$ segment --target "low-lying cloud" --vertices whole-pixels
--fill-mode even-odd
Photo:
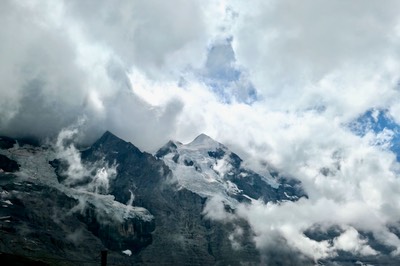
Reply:
[[[110,181],[116,177],[117,173],[117,166],[115,162],[111,165],[104,160],[99,160],[93,163],[84,163],[81,158],[81,153],[75,146],[75,139],[79,131],[79,127],[85,122],[81,119],[76,125],[62,129],[57,138],[57,140],[54,146],[57,160],[60,160],[62,166],[59,170],[59,174],[66,178],[62,182],[67,186],[73,186],[83,190],[97,194],[108,194],[110,183]]]

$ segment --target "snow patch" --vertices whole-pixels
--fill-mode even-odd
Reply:
[[[132,255],[132,251],[128,249],[121,252],[124,254],[130,256]]]
[[[228,150],[229,149],[206,135],[202,134],[190,143],[185,144],[174,142],[176,147],[168,153],[162,156],[165,163],[171,170],[173,174],[173,178],[177,181],[179,188],[185,188],[203,197],[218,197],[223,198],[225,203],[234,209],[239,202],[231,196],[238,195],[243,193],[234,182],[235,174],[240,178],[244,178],[253,172],[241,166],[237,168],[235,160],[237,156]],[[266,186],[270,186],[277,189],[280,185],[272,178],[261,176]]]
[[[185,145],[177,143],[177,148],[175,151],[165,155],[162,159],[172,171],[173,175],[180,187],[183,187],[203,197],[212,197],[217,195],[225,199],[228,205],[233,206],[237,205],[238,202],[234,199],[228,196],[229,188],[234,189],[233,187],[228,185],[224,179],[224,176],[226,172],[230,171],[231,167],[228,160],[225,158],[218,160],[209,156],[209,152],[213,152],[219,149],[227,150],[224,146],[205,135],[201,135],[190,143]],[[177,153],[179,156],[179,161],[173,160]]]
[[[242,196],[248,199],[253,203],[253,202],[257,202],[257,200],[248,196],[248,195],[245,194]]]
[[[195,138],[192,142],[185,145],[183,145],[187,148],[196,149],[215,149],[219,147],[224,146],[208,136],[204,134],[200,134],[199,136]]]
[[[6,200],[1,202],[8,204],[9,205],[13,205],[11,201],[10,200]]]
[[[284,192],[284,195],[289,199],[293,200],[297,200],[299,198],[296,196],[291,196],[286,193],[288,192]]]

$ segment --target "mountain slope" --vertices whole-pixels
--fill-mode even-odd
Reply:
[[[172,141],[160,149],[155,156],[141,151],[132,144],[122,140],[111,133],[107,132],[88,149],[80,152],[71,145],[69,140],[59,139],[55,145],[45,146],[20,145],[12,139],[4,138],[0,154],[5,158],[0,173],[0,191],[2,206],[0,210],[0,252],[10,254],[11,258],[36,256],[37,259],[49,264],[72,265],[71,257],[83,261],[97,261],[100,250],[109,248],[109,260],[116,264],[167,265],[260,265],[261,258],[253,240],[253,234],[249,225],[245,220],[232,216],[238,203],[255,200],[272,201],[295,200],[303,196],[299,183],[283,184],[282,180],[262,176],[242,166],[242,160],[223,145],[202,134],[191,143],[186,145]],[[222,222],[209,217],[215,200],[225,209],[220,213],[229,217]],[[12,170],[5,167],[13,164]]]
[[[15,145],[0,149],[0,153],[9,160],[19,164],[20,169],[11,173],[4,167],[0,172],[0,242],[0,253],[12,254],[12,258],[27,257],[54,265],[74,265],[74,260],[92,262],[99,262],[100,251],[106,248],[117,251],[110,254],[111,258],[124,262],[127,257],[119,252],[122,250],[146,247],[151,241],[151,236],[150,232],[154,230],[154,218],[145,208],[128,206],[115,201],[112,195],[101,195],[88,191],[72,188],[58,182],[57,176],[49,162],[58,155],[51,147],[37,147],[29,145],[19,146],[16,142]]]
[[[224,224],[206,219],[203,213],[207,198],[184,188],[179,188],[174,181],[173,174],[163,161],[158,159],[147,153],[142,153],[130,144],[123,141],[108,132],[91,147],[82,154],[82,158],[89,163],[104,159],[110,164],[117,164],[117,177],[110,181],[110,192],[119,202],[126,202],[132,199],[131,204],[148,209],[155,217],[156,228],[153,234],[153,240],[151,245],[137,255],[137,261],[146,264],[166,264],[170,265],[185,264],[190,265],[231,264],[240,260],[244,262],[256,263],[258,259],[258,254],[251,240],[251,233],[243,239],[244,249],[234,252],[230,242],[229,237],[234,228],[234,224]],[[249,230],[248,225],[241,221],[244,227]]]
[[[233,208],[240,202],[249,202],[260,199],[266,202],[273,201],[296,200],[305,195],[301,188],[300,184],[297,180],[275,179],[270,176],[263,176],[258,174],[253,171],[242,166],[242,159],[236,154],[232,152],[226,147],[212,139],[205,134],[201,134],[189,144],[183,145],[182,143],[170,141],[154,155],[158,158],[163,159],[166,164],[171,170],[180,187],[185,188],[201,196],[206,197],[220,196]]]

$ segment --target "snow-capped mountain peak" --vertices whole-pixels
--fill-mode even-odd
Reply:
[[[198,136],[191,142],[183,146],[190,148],[203,149],[213,149],[217,148],[224,147],[222,144],[216,141],[207,135],[203,133]]]
[[[184,144],[174,141],[170,141],[165,145],[156,153],[156,157],[163,160],[167,166],[171,169],[174,177],[181,188],[185,188],[203,197],[222,197],[226,203],[233,207],[240,201],[245,201],[261,199],[266,201],[282,199],[292,200],[298,197],[294,188],[290,185],[280,186],[279,182],[270,176],[263,176],[243,167],[241,158],[226,147],[205,134],[201,134],[188,144]]]

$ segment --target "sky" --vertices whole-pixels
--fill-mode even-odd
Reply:
[[[187,143],[202,132],[219,141],[241,156],[249,167],[262,172],[272,168],[302,181],[310,199],[278,206],[260,203],[240,208],[238,215],[247,219],[256,233],[255,241],[261,250],[275,242],[274,234],[282,237],[290,247],[309,257],[317,259],[333,256],[337,250],[346,250],[358,254],[375,254],[358,233],[362,231],[371,232],[386,245],[394,248],[393,255],[400,253],[400,240],[388,229],[388,225],[396,225],[400,219],[399,145],[400,103],[400,36],[399,1],[346,0],[324,1],[255,0],[251,1],[227,0],[216,1],[206,0],[121,0],[117,1],[95,0],[80,1],[76,0],[5,0],[0,2],[0,94],[0,134],[15,137],[33,137],[42,140],[54,138],[62,129],[79,124],[78,143],[89,144],[108,130],[148,152],[153,153],[170,139]],[[301,232],[316,224],[337,224],[345,232],[332,243],[322,243],[310,240]]]

